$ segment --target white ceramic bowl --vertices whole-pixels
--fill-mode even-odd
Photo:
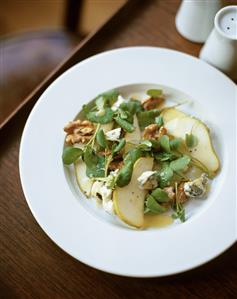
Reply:
[[[196,267],[219,255],[236,241],[236,163],[236,85],[219,71],[194,57],[171,50],[148,47],[134,47],[109,51],[92,57],[74,66],[58,78],[42,95],[32,111],[26,124],[22,138],[20,150],[20,173],[23,189],[29,206],[34,216],[42,228],[57,245],[80,261],[100,270],[126,276],[144,277],[161,276],[177,273]],[[148,87],[145,83],[172,87],[171,91],[182,91],[181,95],[187,95],[194,100],[194,114],[205,119],[214,130],[216,146],[221,159],[222,169],[215,181],[210,195],[207,200],[197,207],[194,214],[190,208],[190,216],[187,222],[160,229],[154,229],[141,231],[129,229],[94,209],[76,187],[68,170],[64,168],[61,158],[65,135],[62,129],[67,122],[75,117],[84,104],[101,92],[117,87],[126,86],[124,90],[134,89],[134,84],[139,84],[140,88]]]

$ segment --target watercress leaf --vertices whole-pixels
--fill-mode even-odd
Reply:
[[[171,184],[170,183],[170,182],[174,174],[172,169],[170,168],[169,164],[165,164],[158,173],[159,180],[159,184],[161,188],[163,188]]]
[[[166,152],[170,152],[171,151],[170,147],[170,143],[168,135],[164,135],[159,139],[161,148]]]
[[[133,115],[128,111],[123,110],[119,108],[118,109],[116,112],[116,113],[120,118],[124,119],[130,123],[133,124]]]
[[[121,104],[119,108],[125,111],[127,111],[131,114],[133,115],[140,111],[142,111],[142,106],[140,101],[133,99],[131,99],[127,102],[125,102],[121,103]]]
[[[167,209],[159,204],[154,198],[153,196],[149,195],[148,194],[146,201],[146,206],[151,212],[156,213],[163,213],[167,211]]]
[[[159,116],[155,118],[155,122],[159,127],[163,126],[164,123],[163,118],[160,114]]]
[[[185,210],[183,207],[183,205],[180,210],[175,211],[171,216],[173,219],[180,219],[181,222],[185,222],[186,221]]]
[[[158,201],[159,202],[163,203],[164,202],[168,202],[170,200],[168,196],[167,192],[166,192],[163,190],[159,188],[156,188],[156,189],[152,191],[151,196],[155,198],[154,199]]]
[[[73,146],[69,146],[64,148],[62,156],[63,162],[64,164],[68,165],[74,163],[78,158],[82,156],[83,150],[79,148],[71,147]]]
[[[86,117],[86,116],[88,113],[96,108],[95,104],[95,100],[93,100],[87,104],[83,105],[82,110],[85,117]]]
[[[107,148],[108,147],[108,143],[105,136],[103,129],[102,128],[100,129],[99,130],[96,135],[96,140],[99,145],[103,148]]]
[[[180,171],[184,170],[189,164],[191,160],[191,158],[187,156],[183,156],[183,157],[177,159],[171,162],[170,163],[170,167],[172,170],[177,172]]]
[[[113,119],[113,113],[112,109],[108,108],[106,108],[103,110],[103,114],[99,113],[101,111],[91,111],[86,115],[88,120],[92,121],[92,122],[104,124],[111,122]]]
[[[163,92],[161,89],[149,89],[148,91],[147,89],[147,93],[146,91],[147,95],[148,95],[152,98],[157,98],[161,96],[162,96]]]
[[[196,146],[197,146],[198,142],[198,138],[194,135],[192,133],[190,134],[185,134],[185,141],[186,145],[188,148],[192,148]]]
[[[96,154],[91,147],[87,146],[84,152],[83,158],[86,165],[86,173],[88,177],[104,177],[105,173],[105,158],[101,156],[96,155]]]
[[[142,150],[139,148],[134,148],[130,150],[127,154],[124,159],[124,163],[127,164],[128,162],[132,162],[134,164],[141,156],[142,158]]]
[[[145,151],[150,151],[152,147],[152,142],[149,140],[144,140],[140,142],[139,147],[141,149]]]
[[[106,101],[105,100],[103,96],[100,96],[96,98],[95,102],[97,110],[100,111],[105,108]]]
[[[117,186],[122,187],[128,185],[131,179],[133,170],[133,165],[132,161],[128,161],[120,170],[116,181]]]
[[[171,150],[177,150],[182,143],[182,139],[180,138],[175,138],[171,140],[170,141],[170,146]]]
[[[97,157],[93,151],[92,147],[88,146],[87,145],[84,151],[83,159],[87,166],[89,167],[93,167],[93,165],[97,163]]]
[[[111,91],[108,91],[104,93],[103,93],[99,96],[102,96],[104,98],[106,105],[106,106],[111,107],[117,100],[119,94],[118,91],[114,90],[109,90]]]
[[[120,140],[118,144],[114,144],[112,148],[112,155],[113,155],[120,151],[124,148],[126,144],[126,140],[124,138]]]
[[[123,120],[120,116],[116,116],[114,119],[119,126],[125,130],[125,131],[130,133],[134,131],[134,126],[129,122],[124,119]]]
[[[137,113],[137,117],[138,119],[139,125],[142,130],[147,126],[154,123],[155,122],[155,118],[159,115],[160,111],[157,109],[153,109],[151,110],[141,111]]]
[[[171,153],[163,152],[161,152],[154,155],[154,156],[156,160],[162,162],[167,161],[171,161],[177,158],[177,156],[175,154]]]

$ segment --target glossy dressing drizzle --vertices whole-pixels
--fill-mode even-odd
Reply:
[[[160,214],[161,215],[153,214],[147,214],[145,215],[144,216],[144,228],[153,228],[151,227],[159,228],[167,226],[173,223],[173,221],[172,217],[168,215],[164,215]]]

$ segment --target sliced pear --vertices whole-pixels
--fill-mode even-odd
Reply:
[[[87,178],[86,171],[86,164],[80,159],[74,164],[75,168],[75,170],[77,182],[82,192],[88,197],[90,197],[92,185],[93,184],[92,180],[88,177]]]
[[[141,132],[139,127],[138,120],[136,115],[134,115],[133,125],[134,127],[134,131],[130,133],[127,132],[125,135],[125,138],[126,142],[136,142],[140,141],[141,137]]]
[[[105,124],[103,124],[101,126],[102,130],[103,128],[104,133],[108,132],[108,131],[112,130],[113,126],[113,122]]]
[[[125,135],[126,144],[125,147],[125,153],[127,152],[135,146],[132,144],[138,144],[141,139],[141,133],[140,128],[138,122],[137,116],[135,114],[134,116],[133,124],[134,128],[134,131],[130,133],[127,132]]]
[[[212,173],[216,173],[220,167],[220,163],[217,155],[213,147],[211,138],[209,130],[207,126],[199,120],[195,118],[187,116],[187,117],[176,118],[171,120],[165,124],[166,129],[168,130],[168,134],[173,135],[171,136],[182,138],[184,141],[186,133],[190,135],[191,131],[193,135],[197,137],[198,141],[197,146],[189,150],[189,154],[194,158],[198,160]]]
[[[144,222],[144,202],[147,191],[141,190],[138,186],[137,178],[144,172],[152,170],[153,166],[153,158],[148,157],[144,157],[137,160],[134,166],[133,171],[132,177],[130,183],[126,186],[122,188],[117,187],[113,193],[113,199],[115,211],[119,218],[123,221],[129,225],[139,228],[143,226]]]
[[[161,112],[161,116],[163,117],[164,124],[165,124],[171,120],[177,118],[185,117],[188,115],[183,112],[175,108],[166,108]]]

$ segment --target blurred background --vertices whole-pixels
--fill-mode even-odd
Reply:
[[[78,12],[79,18],[77,27],[79,32],[83,34],[87,34],[99,25],[110,15],[119,8],[121,4],[125,3],[125,0],[78,0],[74,1],[66,0],[8,0],[6,1],[0,1],[0,35],[13,34],[23,31],[31,30],[54,29],[62,28],[65,24],[64,23],[67,11],[71,5],[74,8],[79,10]]]
[[[9,0],[5,1],[0,1],[0,127],[4,120],[11,115],[27,95],[28,96],[34,89],[87,35],[102,24],[124,4],[127,0]]]

